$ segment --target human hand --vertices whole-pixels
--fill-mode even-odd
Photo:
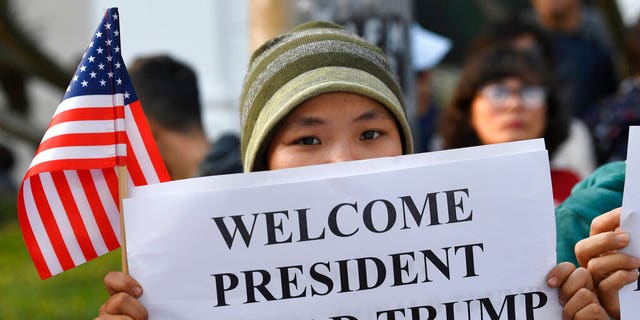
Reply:
[[[104,279],[105,286],[110,296],[106,302],[99,308],[99,317],[95,320],[113,320],[117,319],[138,320],[146,320],[148,316],[146,310],[137,299],[142,295],[142,289],[139,283],[128,274],[121,272],[109,272]]]
[[[627,246],[629,242],[629,235],[619,230],[621,208],[617,208],[595,218],[592,222],[589,237],[578,242],[575,247],[575,252],[580,266],[587,268],[592,275],[595,286],[595,291],[602,305],[612,318],[620,319],[618,291],[624,286],[638,279],[638,268],[640,268],[640,259],[618,252],[618,250]]]
[[[609,317],[604,309],[600,304],[596,295],[593,289],[593,280],[588,270],[584,268],[576,268],[572,263],[564,262],[555,266],[547,276],[547,282],[550,287],[559,289],[559,301],[563,308],[562,320],[573,319],[577,320],[588,319],[597,319],[608,320]]]

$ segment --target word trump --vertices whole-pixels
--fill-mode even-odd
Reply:
[[[462,320],[481,319],[498,320],[502,319],[511,320],[530,320],[541,319],[537,317],[535,311],[545,306],[548,302],[548,298],[544,292],[533,291],[521,293],[505,295],[501,301],[493,299],[487,297],[457,301],[447,302],[437,306],[428,305],[414,306],[406,308],[386,310],[376,312],[375,320]],[[350,315],[339,316],[331,317],[330,320],[359,320],[355,317]]]
[[[352,237],[360,232],[383,233],[393,230],[399,230],[471,221],[473,216],[473,211],[466,204],[469,199],[469,190],[465,188],[438,192],[427,193],[422,201],[416,201],[410,196],[400,196],[393,200],[381,199],[371,200],[363,204],[357,201],[340,203],[332,207],[325,216],[324,226],[311,227],[308,216],[311,210],[310,208],[252,213],[252,214],[217,217],[212,218],[229,250],[231,250],[237,238],[241,239],[247,249],[258,241],[260,246],[275,245],[296,242],[312,241],[325,239],[328,234],[341,238]],[[265,239],[255,240],[256,226],[264,227],[265,232]],[[319,213],[313,212],[314,217]]]

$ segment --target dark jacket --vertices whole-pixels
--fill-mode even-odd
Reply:
[[[243,171],[240,152],[240,141],[237,135],[228,133],[221,136],[218,140],[211,144],[210,148],[199,168],[199,176],[206,176],[235,173],[239,173]]]

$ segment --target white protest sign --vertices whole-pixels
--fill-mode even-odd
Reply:
[[[333,178],[266,184],[243,188],[218,188],[210,191],[190,190],[187,180],[176,193],[156,189],[156,194],[125,199],[125,223],[130,274],[142,284],[144,291],[141,301],[149,311],[150,319],[327,319],[343,320],[390,319],[472,319],[556,319],[562,315],[556,292],[546,286],[545,276],[555,264],[555,228],[547,151],[536,151],[418,167],[420,155],[409,156],[415,165],[395,170],[383,167],[378,171],[349,176],[347,171],[337,174]],[[323,170],[322,165],[308,170]]]
[[[620,227],[622,231],[624,231],[630,234],[630,241],[628,246],[621,251],[636,257],[640,257],[640,161],[640,127],[636,126],[631,126],[629,132],[628,148],[626,164],[625,180]],[[619,292],[621,319],[636,319],[640,313],[640,278],[639,280],[622,288]]]
[[[504,155],[541,150],[545,150],[544,139],[527,140],[465,148],[447,150],[418,154],[407,155],[402,157],[392,157],[335,163],[327,165],[300,167],[271,171],[252,172],[251,174],[233,174],[203,177],[170,181],[165,183],[144,185],[130,188],[128,193],[131,198],[157,195],[167,193],[174,194],[186,190],[187,192],[206,191],[273,184],[294,182],[335,177],[347,175],[353,175],[436,164],[474,159],[489,158]]]

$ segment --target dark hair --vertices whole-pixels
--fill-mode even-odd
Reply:
[[[471,46],[470,55],[476,54],[490,47],[498,45],[515,47],[515,42],[519,37],[529,36],[533,38],[535,42],[535,47],[526,49],[520,48],[519,49],[527,50],[540,56],[551,71],[554,67],[555,57],[553,51],[553,44],[546,31],[533,22],[529,22],[519,15],[513,14],[506,18],[491,23],[483,29],[475,39]]]
[[[199,94],[196,75],[191,67],[166,55],[153,55],[136,59],[129,71],[131,79],[146,116],[168,129],[176,131],[184,131],[194,127],[202,129]]]
[[[470,57],[466,64],[451,103],[445,110],[441,118],[440,129],[444,149],[466,147],[480,145],[481,143],[471,123],[471,106],[480,89],[486,84],[510,77],[521,79],[524,83],[533,84],[538,84],[544,87],[547,93],[546,104],[547,109],[546,116],[547,122],[543,137],[550,156],[568,136],[568,120],[558,101],[547,66],[537,57],[530,53],[503,46],[497,46],[488,48]]]

